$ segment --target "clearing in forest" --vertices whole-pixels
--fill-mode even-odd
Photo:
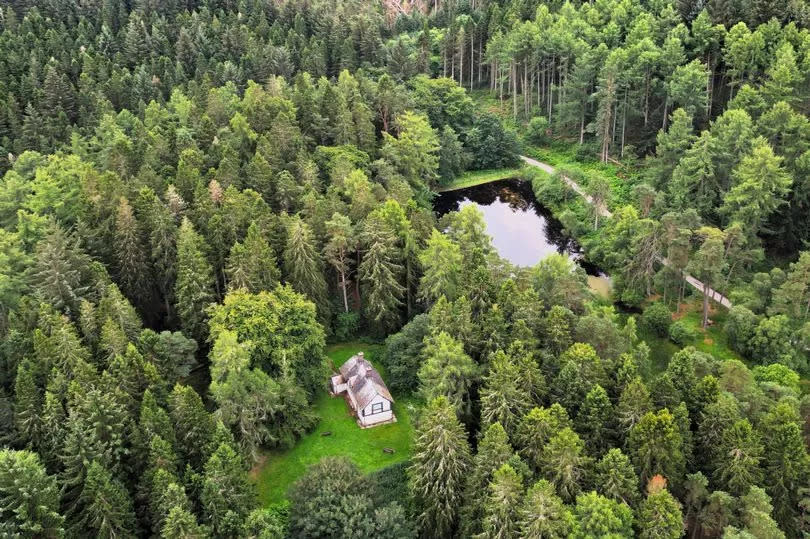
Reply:
[[[411,421],[409,413],[413,405],[409,399],[394,394],[397,422],[368,429],[360,429],[342,397],[330,397],[325,388],[312,404],[320,419],[315,429],[304,437],[291,449],[266,450],[262,459],[249,474],[256,484],[261,504],[267,506],[283,501],[290,485],[307,471],[309,466],[328,456],[346,456],[351,458],[365,474],[410,458]],[[360,343],[344,343],[329,347],[327,351],[329,357],[335,365],[340,365],[357,352],[363,351],[367,359],[385,376],[377,359],[383,351],[383,346]],[[383,448],[394,449],[393,453],[384,453]],[[324,436],[328,432],[332,434]]]

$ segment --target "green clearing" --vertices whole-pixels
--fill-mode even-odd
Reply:
[[[315,429],[300,440],[294,447],[284,450],[269,450],[264,453],[262,461],[249,473],[256,485],[261,505],[266,506],[285,501],[288,487],[307,471],[309,466],[328,456],[346,456],[352,459],[362,471],[368,473],[409,458],[412,427],[410,415],[414,407],[413,400],[395,398],[394,411],[398,422],[367,429],[358,427],[344,400],[337,397],[331,398],[325,389],[313,404],[320,419]],[[328,347],[327,352],[332,362],[338,366],[355,353],[363,351],[368,359],[377,367],[384,379],[386,375],[377,360],[384,346],[361,343],[344,343]],[[393,454],[383,453],[383,447],[396,450]],[[331,436],[321,436],[326,432],[331,432]]]
[[[526,167],[520,167],[492,169],[475,171],[467,171],[456,178],[449,184],[438,189],[439,192],[451,191],[475,186],[500,180],[518,178],[523,177],[526,171]]]
[[[698,335],[696,339],[685,346],[694,346],[699,351],[711,354],[720,361],[735,359],[742,361],[750,366],[750,362],[744,359],[729,347],[726,334],[723,330],[727,314],[726,309],[719,309],[710,313],[710,320],[714,323],[704,330],[701,326],[702,318],[702,306],[700,300],[681,306],[685,311],[679,320],[696,330]],[[665,370],[672,355],[682,348],[668,339],[659,337],[640,327],[639,335],[650,347],[650,357],[653,374],[659,373]]]

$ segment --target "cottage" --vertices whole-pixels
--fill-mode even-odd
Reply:
[[[356,416],[358,424],[363,428],[396,421],[392,408],[393,399],[383,380],[372,364],[365,359],[363,352],[359,352],[344,363],[339,369],[339,374],[334,375],[330,380],[330,388],[333,395],[343,395]]]

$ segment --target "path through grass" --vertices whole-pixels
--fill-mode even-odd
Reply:
[[[313,404],[316,412],[321,419],[314,431],[305,436],[293,447],[287,450],[267,450],[263,456],[264,460],[251,471],[251,476],[255,482],[262,505],[266,506],[283,501],[290,485],[306,472],[307,468],[326,456],[346,456],[352,459],[363,471],[367,473],[407,459],[410,455],[411,424],[409,410],[414,405],[407,399],[400,399],[395,395],[394,411],[398,422],[369,429],[359,429],[343,398],[331,398],[325,389]],[[382,352],[383,346],[358,343],[345,343],[329,347],[327,353],[337,367],[358,351],[364,351],[366,357],[379,369],[385,380],[385,374],[376,360]],[[382,448],[392,448],[396,451],[392,454],[384,453]],[[325,432],[331,432],[331,436],[321,436]]]

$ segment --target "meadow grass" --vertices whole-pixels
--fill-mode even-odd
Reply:
[[[368,473],[409,458],[412,426],[410,414],[415,402],[406,398],[400,399],[395,395],[394,412],[398,422],[362,430],[357,424],[343,398],[330,397],[325,388],[312,404],[320,420],[314,430],[303,437],[292,448],[267,450],[263,453],[262,460],[255,466],[250,475],[256,486],[261,504],[267,506],[285,501],[289,486],[305,473],[307,468],[326,456],[345,456],[354,461],[363,472]],[[344,343],[331,346],[326,350],[329,357],[337,367],[358,351],[363,351],[385,379],[385,374],[377,360],[382,352],[383,346],[360,343]],[[395,450],[391,454],[383,452],[383,447]],[[326,432],[331,432],[330,436],[321,436]]]

